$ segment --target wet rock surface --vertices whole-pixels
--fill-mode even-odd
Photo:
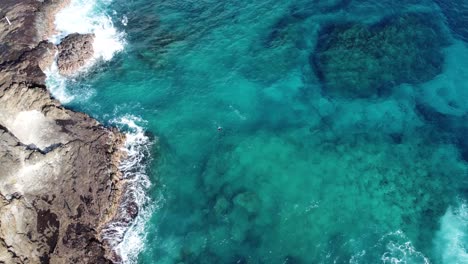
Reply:
[[[88,115],[66,109],[57,101],[52,98],[46,88],[44,69],[48,67],[53,60],[56,49],[54,45],[44,40],[44,35],[52,31],[46,27],[51,24],[46,18],[53,17],[53,12],[62,6],[67,1],[56,1],[6,0],[0,2],[1,16],[8,16],[12,25],[0,21],[0,208],[0,263],[111,263],[110,257],[113,253],[101,240],[101,231],[109,221],[115,217],[124,184],[118,166],[124,154],[121,150],[125,137],[114,129],[104,127]]]
[[[311,56],[310,60],[312,65],[323,84],[325,93],[334,96],[359,97],[367,97],[385,94],[387,89],[402,83],[416,84],[430,80],[441,72],[444,59],[441,49],[448,44],[441,26],[431,14],[406,14],[387,18],[374,25],[367,25],[355,23],[328,26],[321,31],[316,50]]]
[[[62,75],[71,75],[86,64],[93,56],[93,48],[94,34],[83,34],[76,33],[66,36],[58,46],[59,55],[58,53],[57,63],[59,71]]]

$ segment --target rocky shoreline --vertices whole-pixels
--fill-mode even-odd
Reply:
[[[8,16],[11,25],[4,20],[0,21],[0,245],[0,263],[116,263],[120,259],[110,247],[110,242],[102,239],[102,232],[108,225],[120,219],[135,216],[137,208],[123,209],[119,206],[125,201],[125,182],[118,167],[125,154],[124,148],[125,136],[112,128],[106,128],[87,115],[64,108],[58,101],[52,98],[46,87],[44,70],[53,62],[57,47],[46,40],[53,32],[53,20],[55,13],[69,1],[63,0],[2,0],[0,4],[0,18]],[[78,42],[69,42],[59,47],[66,66],[62,72],[69,75],[81,67],[90,56],[90,36],[81,37],[76,35],[70,37]],[[78,56],[76,49],[83,50],[84,56]],[[87,43],[77,43],[82,40]]]

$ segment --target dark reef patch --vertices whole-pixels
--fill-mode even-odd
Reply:
[[[373,25],[366,25],[359,22],[355,23],[328,25],[321,30],[315,52],[310,57],[310,63],[324,86],[326,93],[335,96],[358,97],[368,97],[388,93],[389,88],[404,83],[415,84],[425,82],[441,73],[444,59],[441,49],[448,44],[439,19],[435,15],[418,13],[408,13],[400,15],[388,17]]]
[[[271,30],[265,39],[264,43],[266,47],[279,46],[277,45],[283,44],[284,39],[287,38],[289,27],[292,25],[300,23],[307,19],[311,16],[315,14],[323,14],[337,12],[346,9],[352,2],[352,0],[336,0],[330,1],[316,0],[308,1],[304,3],[295,3],[290,6],[289,11],[286,15],[282,17],[273,25]]]
[[[448,1],[444,0],[434,0],[435,3],[437,3],[446,17],[447,22],[449,26],[453,32],[455,36],[463,40],[468,42],[468,0],[452,0]]]
[[[321,0],[314,0],[310,1],[302,2],[296,4],[291,7],[291,13],[293,17],[298,18],[305,18],[315,13],[321,13],[336,12],[344,9],[348,7],[352,2],[352,0],[325,0],[327,1]]]

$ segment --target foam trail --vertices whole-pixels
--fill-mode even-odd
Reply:
[[[67,79],[59,74],[58,69],[56,62],[53,62],[53,63],[50,68],[44,71],[47,77],[46,82],[49,92],[57,99],[62,103],[65,104],[69,103],[75,99],[75,96],[69,93],[66,88],[66,81]]]
[[[434,240],[435,249],[441,263],[448,264],[468,263],[468,206],[467,201],[461,201],[458,208],[449,207],[444,215],[441,219],[440,229],[437,234]]]
[[[109,224],[103,231],[103,239],[109,243],[121,258],[122,263],[136,263],[139,252],[143,249],[145,236],[145,224],[151,215],[154,209],[146,192],[151,183],[146,173],[146,169],[150,156],[151,141],[145,134],[145,130],[139,124],[145,123],[143,120],[134,116],[128,115],[111,121],[123,131],[127,131],[126,136],[125,150],[127,153],[127,158],[121,163],[120,168],[123,174],[123,178],[129,183],[124,195],[124,203],[122,204],[123,212],[127,211],[128,206],[137,206],[138,210],[138,216],[134,219],[129,219],[125,216],[120,218],[121,221],[117,221]]]

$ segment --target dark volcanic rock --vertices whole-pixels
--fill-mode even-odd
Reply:
[[[410,13],[398,16],[390,17],[374,25],[353,24],[335,25],[324,28],[321,32],[315,53],[311,55],[311,63],[324,86],[325,92],[333,96],[364,97],[385,94],[390,87],[403,83],[409,83],[413,84],[428,81],[441,72],[444,58],[441,49],[448,44],[442,27],[439,23],[440,19],[429,14],[422,14]]]
[[[92,58],[93,54],[93,48],[94,34],[81,34],[75,33],[67,36],[62,41],[58,46],[59,54],[58,53],[57,63],[59,71],[62,75],[71,75],[84,65]]]
[[[114,129],[106,128],[87,115],[66,109],[50,96],[45,84],[45,75],[42,70],[49,66],[53,59],[56,47],[43,39],[52,32],[48,18],[53,17],[54,12],[67,1],[57,0],[40,1],[32,0],[1,0],[0,5],[0,15],[9,17],[12,25],[0,21],[0,263],[111,263],[109,257],[114,255],[101,239],[101,232],[109,221],[115,218],[123,187],[125,183],[118,168],[120,160],[124,154],[121,150],[125,137]]]

